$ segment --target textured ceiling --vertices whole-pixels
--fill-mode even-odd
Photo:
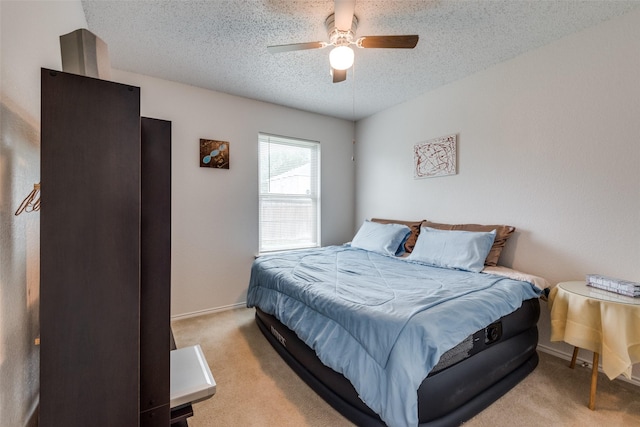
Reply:
[[[83,5],[89,29],[108,44],[111,67],[227,93],[351,120],[360,119],[572,33],[640,7],[640,0],[625,1],[571,0],[357,0],[354,11],[360,22],[355,37],[371,35],[419,34],[420,40],[415,49],[356,49],[355,67],[349,71],[347,81],[333,85],[329,72],[329,48],[273,54],[267,52],[267,45],[328,40],[323,22],[335,7],[331,0],[105,1],[84,1]]]

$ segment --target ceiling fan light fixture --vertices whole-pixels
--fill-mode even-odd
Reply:
[[[347,70],[353,65],[354,61],[354,51],[348,46],[344,45],[342,46],[337,46],[331,51],[329,56],[331,67],[337,70]]]

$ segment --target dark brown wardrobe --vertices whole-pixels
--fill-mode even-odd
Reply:
[[[42,68],[41,147],[41,235],[40,310],[41,343],[40,364],[40,426],[168,426],[170,422],[169,394],[170,356],[171,122],[140,117],[140,88]]]

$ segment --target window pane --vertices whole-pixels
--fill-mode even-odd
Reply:
[[[299,146],[277,142],[265,142],[260,145],[261,179],[260,193],[281,194],[313,194],[317,192],[316,178],[317,174],[317,149],[313,146]]]
[[[278,250],[316,246],[317,239],[316,228],[316,213],[317,209],[315,200],[308,198],[279,197],[262,197],[260,205],[261,210],[262,250]]]
[[[260,239],[259,252],[319,246],[319,211],[320,207],[319,196],[319,143],[260,134],[259,139],[259,217]]]

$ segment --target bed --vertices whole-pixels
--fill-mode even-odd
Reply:
[[[350,244],[261,256],[253,263],[246,305],[256,308],[256,321],[265,336],[287,363],[324,399],[357,425],[438,426],[457,425],[473,416],[511,388],[535,368],[538,360],[536,351],[539,308],[538,299],[544,288],[544,280],[495,265],[506,240],[500,231],[514,232],[512,228],[471,231],[436,223],[377,220],[364,223]]]

